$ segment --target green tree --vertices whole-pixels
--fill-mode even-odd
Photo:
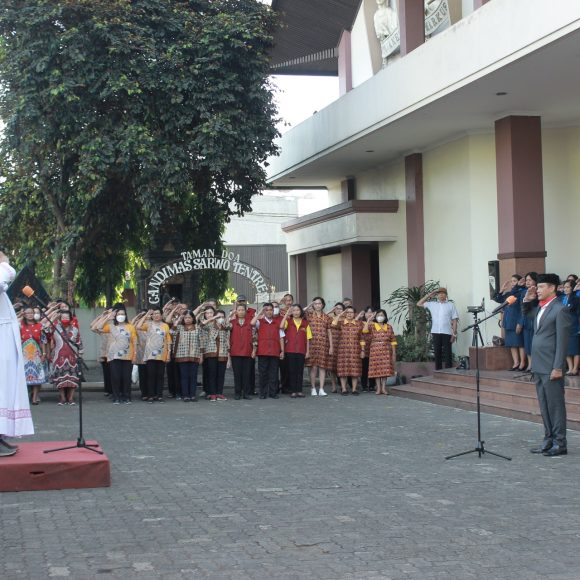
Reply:
[[[397,339],[397,358],[401,361],[411,361],[420,362],[429,360],[431,348],[430,322],[430,315],[428,310],[416,305],[421,299],[439,287],[439,281],[428,280],[423,285],[412,287],[401,287],[392,292],[384,302],[390,307],[392,320],[398,324],[403,323],[404,325],[402,334]]]
[[[107,269],[117,277],[124,271],[123,256],[146,247],[163,224],[182,234],[189,247],[218,245],[224,222],[233,214],[242,214],[251,209],[251,198],[265,186],[264,160],[275,151],[275,109],[268,80],[268,54],[275,22],[271,9],[256,0],[4,0],[0,8],[0,116],[6,125],[0,141],[0,163],[4,179],[0,184],[0,229],[23,247],[26,254],[44,260],[50,254],[56,289],[61,293],[70,288],[82,262],[80,287],[87,298],[105,283]]]

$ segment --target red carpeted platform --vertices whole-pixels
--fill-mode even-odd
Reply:
[[[0,458],[0,491],[32,491],[65,489],[106,487],[110,486],[110,464],[107,456],[98,454],[84,448],[77,448],[49,453],[44,453],[45,450],[63,447],[76,444],[76,442],[50,441],[42,442],[18,443],[20,449],[14,456]],[[96,444],[96,441],[87,441],[87,443]],[[102,450],[98,445],[96,449]]]

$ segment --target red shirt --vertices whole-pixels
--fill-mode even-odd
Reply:
[[[307,330],[309,326],[307,319],[302,319],[299,327],[297,328],[293,319],[288,319],[284,338],[285,346],[285,353],[293,353],[306,354],[308,339]]]
[[[257,330],[258,345],[257,350],[258,356],[272,356],[279,357],[281,352],[280,341],[280,329],[281,317],[275,316],[270,323],[265,318],[260,320]]]
[[[25,324],[23,321],[20,327],[21,341],[24,342],[32,337],[39,345],[41,342],[42,328],[42,324],[38,323],[30,324]]]
[[[230,334],[230,356],[244,356],[248,357],[252,355],[253,345],[253,328],[250,324],[250,318],[246,317],[243,321],[243,324],[240,324],[240,319],[236,318],[231,322],[232,326]]]

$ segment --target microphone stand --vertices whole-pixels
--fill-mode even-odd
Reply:
[[[74,445],[46,450],[43,451],[44,454],[65,450],[81,448],[103,455],[103,451],[95,449],[98,445],[94,444],[87,444],[83,434],[83,401],[82,380],[79,376],[79,433],[76,444]],[[47,320],[52,328],[59,334],[62,339],[75,353],[77,357],[77,363],[80,367],[89,370],[79,353],[79,347],[69,339],[70,338],[47,316],[42,307],[40,309],[41,316]],[[30,298],[34,299],[40,306],[45,306],[34,294]]]
[[[472,453],[477,453],[480,458],[486,453],[511,461],[511,458],[501,454],[490,451],[485,448],[481,433],[481,419],[480,396],[480,380],[479,357],[479,339],[481,335],[479,324],[494,316],[498,312],[493,312],[488,316],[480,320],[477,311],[472,312],[474,319],[474,323],[461,330],[461,332],[465,332],[473,328],[473,345],[475,346],[476,360],[476,402],[477,424],[477,444],[475,448],[445,457],[446,460],[455,458]]]

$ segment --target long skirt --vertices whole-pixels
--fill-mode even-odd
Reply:
[[[569,339],[568,344],[567,356],[575,356],[580,355],[580,336],[574,330],[574,333],[570,335]]]
[[[514,348],[517,347],[524,347],[524,342],[523,333],[517,334],[515,330],[509,330],[505,329],[505,346]]]
[[[42,352],[38,343],[32,337],[21,344],[24,358],[24,367],[27,385],[40,385],[46,382],[45,368],[41,358]]]
[[[15,437],[34,434],[24,370],[24,363],[18,322],[6,321],[0,319],[0,435]]]

